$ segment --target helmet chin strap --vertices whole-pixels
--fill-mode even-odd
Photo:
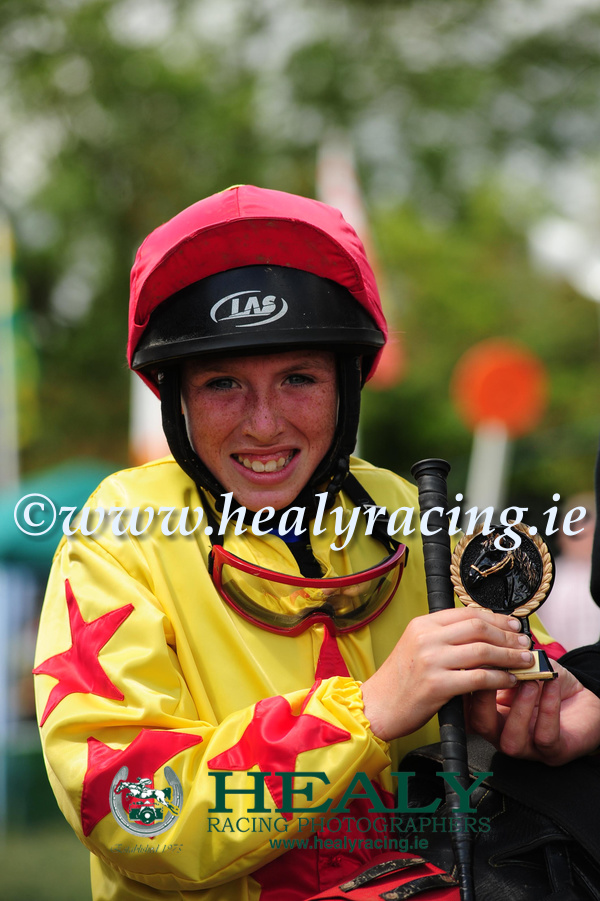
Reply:
[[[165,436],[172,454],[178,464],[194,482],[199,490],[207,490],[217,499],[225,491],[203,463],[194,450],[189,440],[185,418],[181,409],[181,375],[179,367],[170,367],[158,373],[157,379],[160,392],[162,423]]]

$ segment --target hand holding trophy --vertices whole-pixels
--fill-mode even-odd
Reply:
[[[510,528],[519,532],[521,541],[517,548],[501,526],[492,525],[490,534],[484,534],[482,525],[471,535],[465,535],[455,548],[451,560],[451,578],[457,595],[464,605],[480,607],[521,619],[523,632],[529,636],[533,647],[528,618],[545,600],[551,589],[554,577],[553,561],[547,546],[535,531],[522,523],[514,524]],[[544,650],[532,650],[535,662],[530,668],[509,670],[520,680],[545,680],[557,677]]]

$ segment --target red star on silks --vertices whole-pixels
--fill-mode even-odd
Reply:
[[[72,693],[88,693],[111,699],[124,700],[124,695],[109,679],[99,662],[99,652],[135,608],[130,604],[109,612],[90,622],[84,621],[68,580],[64,581],[72,642],[72,646],[67,650],[49,658],[33,670],[33,674],[45,674],[57,679],[58,683],[52,688],[39,725],[43,725],[50,714],[63,699]]]
[[[172,732],[164,730],[142,730],[130,745],[122,750],[115,750],[91,736],[88,740],[88,765],[83,785],[81,804],[81,816],[83,831],[86,836],[90,834],[95,825],[105,816],[110,813],[110,791],[112,782],[119,769],[123,766],[127,766],[132,777],[137,779],[152,776],[165,762],[182,751],[202,741],[201,736],[179,732]]]
[[[208,762],[208,766],[217,769],[248,770],[256,764],[262,772],[293,772],[298,755],[304,751],[321,748],[350,739],[350,733],[318,717],[302,712],[298,715],[293,714],[289,703],[282,695],[259,701],[256,705],[254,715],[241,738],[233,747],[218,755]],[[265,782],[278,808],[282,807],[283,791],[279,780],[270,775],[265,778]],[[292,819],[292,812],[281,812],[285,819]]]

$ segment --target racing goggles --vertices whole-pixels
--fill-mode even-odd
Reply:
[[[408,548],[400,543],[390,556],[372,568],[346,576],[327,578],[308,578],[273,571],[245,561],[218,545],[213,546],[211,553],[213,581],[222,598],[244,619],[268,631],[284,635],[296,635],[321,622],[333,633],[342,634],[356,630],[368,624],[387,607],[396,591],[406,564]]]

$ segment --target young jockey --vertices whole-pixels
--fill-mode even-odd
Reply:
[[[513,618],[467,607],[428,615],[415,489],[402,478],[350,457],[356,440],[361,386],[374,370],[387,333],[373,274],[358,238],[337,211],[310,199],[242,185],[200,201],[153,232],[140,247],[132,273],[128,355],[130,364],[161,399],[164,426],[173,457],[113,475],[91,496],[90,508],[123,511],[111,525],[80,531],[62,542],[55,559],[42,618],[35,668],[41,728],[50,779],[64,813],[91,852],[94,899],[201,898],[205,901],[299,901],[340,883],[381,851],[389,822],[381,811],[398,806],[392,776],[405,752],[438,738],[435,714],[443,703],[457,694],[471,694],[471,726],[508,753],[558,764],[590,751],[600,744],[600,700],[560,664],[555,683],[529,683],[510,693],[516,681],[505,669],[531,663],[528,642]],[[123,787],[124,783],[166,789],[177,814]],[[456,890],[442,889],[430,898],[457,897]],[[550,641],[538,627],[537,640]]]

